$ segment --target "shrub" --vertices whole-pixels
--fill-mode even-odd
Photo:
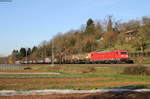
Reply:
[[[88,67],[87,70],[82,71],[82,73],[92,73],[96,72],[96,69],[93,67]]]
[[[89,68],[89,72],[96,72],[96,69],[93,67],[89,67],[88,70]]]
[[[147,67],[141,66],[143,65],[137,65],[139,66],[130,67],[126,67],[123,72],[123,74],[132,75],[150,75],[150,72]]]
[[[31,70],[33,68],[29,67],[25,67],[24,70]]]
[[[50,70],[53,71],[60,71],[61,69],[61,67],[55,66],[56,67],[51,67]]]

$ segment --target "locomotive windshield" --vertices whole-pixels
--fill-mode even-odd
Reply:
[[[125,52],[121,52],[121,54],[127,54],[126,50]]]

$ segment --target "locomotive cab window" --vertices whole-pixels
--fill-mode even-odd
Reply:
[[[121,52],[121,54],[127,54],[127,52]]]

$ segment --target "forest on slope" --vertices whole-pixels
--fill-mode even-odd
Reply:
[[[32,48],[27,48],[29,49],[24,48],[20,48],[20,50],[13,50],[12,54],[6,59],[10,62],[8,63],[12,63],[15,61],[23,60],[27,57],[31,60],[35,60],[44,58],[48,57],[52,57],[52,49],[53,49],[55,57],[56,58],[64,57],[66,55],[79,54],[88,53],[94,51],[110,50],[119,49],[124,49],[129,51],[130,52],[149,52],[150,50],[150,18],[148,17],[143,17],[140,19],[136,19],[130,20],[126,22],[116,21],[113,20],[112,16],[108,16],[107,20],[98,21],[94,21],[94,20],[90,18],[86,23],[85,25],[82,25],[80,29],[76,30],[71,30],[65,33],[60,33],[58,34],[49,41],[43,41],[38,45],[40,46],[35,46]],[[129,39],[127,39],[131,36],[133,38]],[[132,34],[127,34],[130,33]]]

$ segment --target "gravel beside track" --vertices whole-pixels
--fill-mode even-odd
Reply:
[[[135,66],[142,65],[140,64],[63,64],[60,66],[86,66],[99,67],[124,67]],[[143,66],[150,67],[150,64],[142,64]],[[57,65],[56,64],[56,66],[57,66]]]

